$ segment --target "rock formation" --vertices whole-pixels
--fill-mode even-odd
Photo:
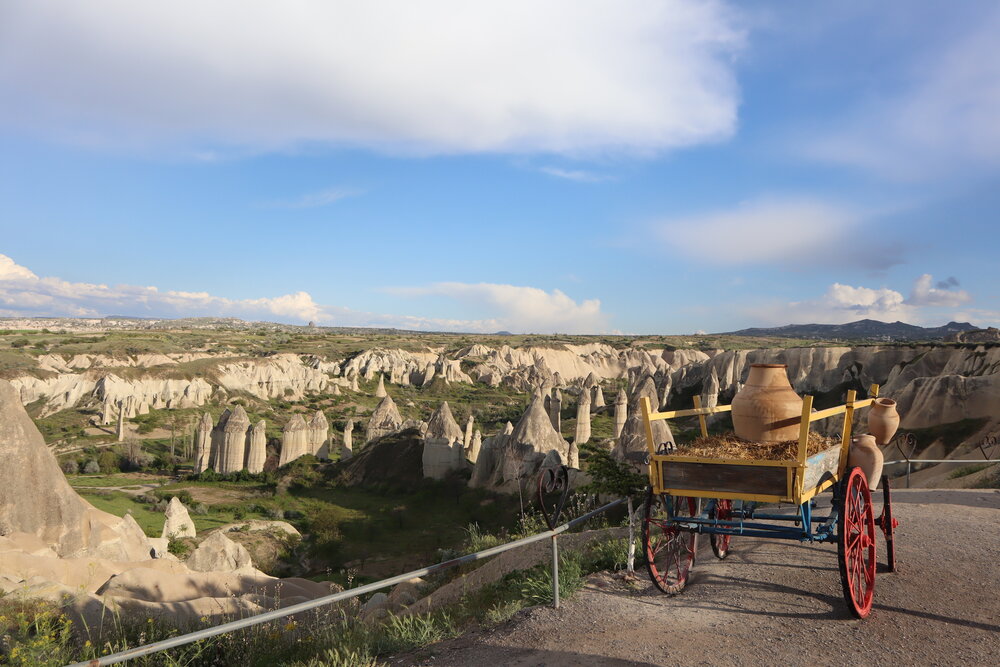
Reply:
[[[591,410],[590,391],[584,388],[578,400],[576,416],[576,427],[574,441],[577,447],[589,442],[591,435]]]
[[[401,427],[403,420],[391,396],[386,395],[378,405],[373,412],[366,428],[366,441],[369,442],[379,437],[395,432]]]
[[[474,416],[470,413],[468,420],[467,420],[464,433],[463,446],[467,451],[470,446],[474,427]]]
[[[379,382],[374,395],[377,398],[383,398],[387,396],[387,393],[384,384],[384,377],[380,373],[379,378]]]
[[[194,435],[194,473],[201,473],[209,467],[211,452],[211,445],[212,441],[211,434],[213,426],[210,415],[207,412],[203,414],[196,427]]]
[[[295,414],[283,428],[281,453],[279,459],[279,467],[283,466],[300,457],[311,453],[311,444],[310,440],[311,432],[309,426],[305,421],[301,414]]]
[[[605,407],[606,404],[604,394],[601,386],[597,385],[594,389],[594,394],[592,406],[595,410],[597,408]]]
[[[200,544],[186,561],[186,565],[192,570],[200,572],[234,572],[252,570],[253,566],[249,552],[240,544],[230,539],[221,531],[214,531]]]
[[[466,451],[466,459],[473,464],[475,464],[479,456],[482,445],[482,432],[477,428],[474,433],[469,447]]]
[[[266,424],[263,419],[257,422],[249,433],[247,439],[245,465],[246,470],[254,475],[263,472],[267,456],[266,449]]]
[[[208,467],[214,471],[218,472],[220,468],[220,456],[224,439],[224,425],[232,415],[232,411],[227,408],[221,414],[217,423],[213,428],[210,434],[210,446]]]
[[[165,519],[162,533],[162,537],[167,539],[185,537],[195,538],[196,534],[195,524],[190,517],[187,509],[178,497],[174,496],[169,503],[165,512]]]
[[[452,471],[462,467],[464,458],[463,433],[453,416],[447,402],[443,402],[433,414],[428,422],[424,438],[424,443],[422,459],[422,468],[424,477],[435,479],[443,479]]]
[[[614,413],[614,427],[615,439],[619,438],[623,430],[628,417],[627,396],[624,389],[620,389],[616,397]]]
[[[561,423],[562,393],[558,388],[553,390],[549,405],[550,420],[554,429],[557,433],[561,433]]]
[[[310,437],[310,449],[309,453],[316,455],[327,440],[329,432],[329,423],[325,416],[321,410],[317,410],[309,421]]]
[[[341,460],[345,460],[350,459],[353,455],[353,435],[354,423],[353,419],[348,419],[344,428],[343,441],[341,451]]]
[[[450,443],[463,441],[464,435],[462,430],[457,423],[452,414],[449,404],[445,400],[432,415],[427,424],[425,438],[436,438],[448,440]]]
[[[125,425],[124,427],[125,417],[124,402],[119,400],[118,406],[118,410],[116,432],[116,438],[118,442],[124,442]]]
[[[628,408],[629,416],[611,453],[615,458],[641,465],[648,454],[648,444],[641,406],[641,401],[644,397],[649,400],[651,406],[655,411],[658,401],[654,381],[647,375],[636,386],[629,401]],[[674,439],[666,420],[658,420],[650,423],[654,441],[654,447],[658,448],[665,443],[673,443]]]
[[[227,474],[238,472],[243,469],[246,457],[247,432],[251,425],[250,420],[243,406],[238,404],[226,420],[221,419],[213,436],[213,441],[218,440],[218,457],[216,471],[221,474]]]
[[[478,457],[471,482],[472,486],[480,486],[508,492],[515,492],[520,488],[524,490],[534,484],[539,470],[547,455],[566,463],[569,453],[569,445],[553,427],[550,416],[544,409],[544,397],[536,392],[526,411],[510,434],[501,434],[485,441]]]
[[[0,536],[9,537],[26,533],[34,536],[44,548],[51,549],[57,556],[98,557],[137,561],[149,559],[151,546],[142,531],[131,516],[120,518],[97,510],[73,491],[35,425],[22,407],[18,394],[7,380],[0,380],[0,460],[4,461],[0,469]],[[0,572],[6,573],[6,567],[0,567]]]

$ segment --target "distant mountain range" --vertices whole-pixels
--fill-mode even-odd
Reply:
[[[917,341],[941,339],[949,335],[977,328],[971,324],[952,322],[940,327],[921,327],[901,322],[887,323],[870,319],[864,319],[841,325],[817,324],[796,324],[770,328],[750,328],[726,333],[725,335],[756,337],[778,337],[828,340],[832,339],[896,341]]]

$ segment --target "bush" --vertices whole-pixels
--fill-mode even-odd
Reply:
[[[64,473],[64,474],[68,475],[77,474],[79,471],[79,465],[77,461],[72,459],[68,459],[60,462],[60,467]]]
[[[197,515],[204,515],[208,514],[209,510],[208,506],[204,503],[196,503],[191,509],[192,512]]]
[[[14,339],[16,340],[11,341],[10,346],[13,348],[24,348],[29,344],[29,340],[26,338]]]
[[[120,470],[120,460],[118,455],[113,451],[109,449],[105,449],[97,455],[96,460],[101,470],[107,474],[121,471]]]
[[[191,544],[186,540],[170,538],[168,544],[168,552],[180,558],[182,558],[188,554],[191,550]]]
[[[98,462],[92,459],[85,464],[83,468],[83,474],[98,474],[101,472],[101,468]]]

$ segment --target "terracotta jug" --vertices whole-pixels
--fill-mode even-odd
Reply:
[[[788,381],[785,364],[752,364],[747,382],[734,398],[732,405],[732,418],[736,435],[744,439],[759,442],[775,442],[798,439],[799,435],[799,425],[802,409],[802,400],[795,392]]]
[[[884,461],[884,457],[876,442],[876,438],[871,435],[863,435],[852,438],[848,459],[848,469],[857,466],[861,468],[865,475],[870,489],[875,491],[881,478]]]
[[[896,409],[896,402],[888,398],[875,398],[871,406],[868,417],[869,432],[874,436],[879,446],[884,446],[892,439],[899,425],[900,417]]]

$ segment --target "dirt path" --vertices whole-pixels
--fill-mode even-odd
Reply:
[[[785,665],[903,664],[970,665],[996,664],[1000,640],[1000,491],[919,490],[896,492],[894,509],[901,522],[897,544],[898,572],[878,574],[873,615],[863,622],[849,616],[842,599],[835,545],[812,545],[750,538],[734,539],[730,559],[718,562],[703,543],[693,581],[681,596],[667,597],[656,591],[644,576],[637,592],[606,575],[596,575],[558,610],[543,606],[523,611],[506,624],[488,631],[478,631],[400,658],[392,664],[453,666],[482,665]],[[880,563],[885,561],[880,538]]]

